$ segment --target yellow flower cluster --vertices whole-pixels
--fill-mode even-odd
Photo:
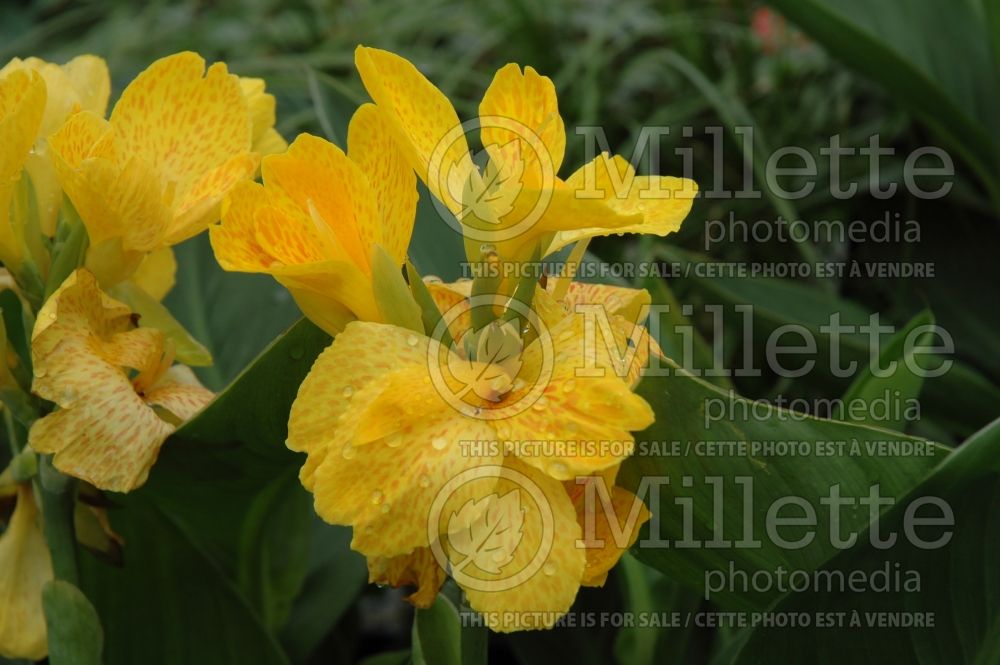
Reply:
[[[6,419],[27,429],[27,441],[12,441],[15,449],[51,455],[54,468],[102,490],[127,492],[143,484],[166,437],[211,400],[212,395],[179,360],[202,364],[211,359],[178,338],[178,327],[160,302],[173,285],[176,266],[171,246],[197,234],[219,219],[223,200],[238,185],[255,177],[261,156],[288,147],[274,129],[275,102],[260,79],[239,79],[220,63],[209,66],[195,53],[182,53],[156,61],[129,84],[107,116],[111,85],[106,63],[96,56],[81,56],[61,66],[33,58],[11,60],[0,71],[0,260],[5,268],[0,290],[13,290],[25,321],[34,322],[28,354],[19,354],[1,333],[4,362],[0,368],[0,388]],[[0,657],[40,659],[48,652],[40,589],[53,575],[53,567],[40,526],[41,506],[30,475],[8,472],[0,476],[0,495],[12,497],[14,510],[0,539]]]
[[[638,176],[624,159],[602,155],[563,180],[558,177],[567,141],[552,82],[532,69],[509,65],[499,70],[481,102],[479,118],[462,124],[448,99],[405,59],[384,51],[359,46],[355,64],[374,103],[361,106],[350,123],[346,152],[322,139],[300,135],[286,152],[262,159],[263,184],[241,183],[224,206],[221,224],[209,230],[216,257],[225,269],[270,274],[288,288],[306,315],[336,338],[315,362],[292,407],[287,446],[307,455],[300,477],[322,519],[354,528],[352,547],[367,556],[372,582],[418,586],[410,601],[427,607],[449,574],[494,630],[523,629],[518,613],[538,613],[537,627],[549,626],[570,607],[581,585],[601,585],[648,515],[639,501],[613,481],[636,433],[653,423],[653,411],[633,390],[646,357],[658,351],[640,324],[647,292],[612,286],[575,284],[567,277],[525,278],[533,263],[578,242],[570,261],[578,260],[588,237],[625,232],[665,234],[679,229],[698,188],[680,177]],[[463,233],[468,261],[483,268],[474,279],[448,284],[418,276],[406,256],[417,210],[417,177],[427,186],[442,217]],[[607,345],[594,345],[594,322],[583,311],[594,306],[605,312]],[[604,482],[610,513],[587,501],[587,483]],[[474,129],[484,147],[479,165],[466,137]],[[631,363],[624,363],[613,350],[636,347]]]

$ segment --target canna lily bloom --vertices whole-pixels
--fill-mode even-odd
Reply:
[[[34,71],[13,70],[0,77],[0,170],[0,260],[8,270],[17,275],[29,252],[23,226],[20,220],[10,216],[11,206],[16,187],[34,144],[46,110],[46,87],[42,76]]]
[[[271,274],[289,290],[304,313],[326,331],[336,335],[350,319],[384,321],[373,292],[373,252],[380,246],[397,267],[403,265],[413,226],[417,200],[416,181],[411,169],[399,157],[380,111],[369,103],[356,110],[349,127],[347,153],[325,140],[306,134],[298,136],[286,153],[264,157],[262,165],[263,186],[249,181],[237,186],[223,208],[222,223],[210,228],[211,242],[220,265],[227,270]]]
[[[549,302],[536,336],[514,355],[481,352],[492,344],[481,337],[475,358],[462,353],[463,343],[448,347],[405,328],[373,322],[352,322],[318,358],[299,391],[290,416],[287,447],[308,454],[299,479],[314,494],[316,511],[325,521],[354,527],[352,547],[367,556],[372,581],[419,586],[411,602],[429,605],[443,580],[442,560],[430,553],[443,552],[455,579],[491,627],[501,632],[525,628],[511,621],[511,612],[541,612],[547,627],[571,605],[581,584],[599,585],[636,535],[636,529],[649,515],[638,507],[628,542],[620,546],[609,538],[593,551],[578,547],[589,512],[577,477],[601,477],[612,483],[619,464],[631,452],[632,434],[651,425],[654,415],[647,402],[632,392],[627,373],[618,373],[609,351],[588,349],[586,316],[561,310],[562,303]],[[520,577],[510,588],[488,588],[457,570],[467,570],[473,535],[496,530],[497,520],[516,523],[514,540],[500,543],[502,566],[475,556],[481,583],[502,582],[502,569],[511,566]],[[453,495],[444,511],[452,518],[436,531],[427,525],[436,498],[455,477],[485,468],[505,468],[499,477]],[[467,285],[429,289],[442,311],[449,311],[467,297]],[[543,440],[588,442],[595,445],[555,451],[516,444]],[[461,315],[453,318],[451,336],[460,341],[468,334],[469,316]],[[635,504],[635,496],[615,487],[609,496],[614,505]],[[544,563],[530,571],[529,557],[548,542]],[[609,523],[597,515],[597,535],[609,533]],[[495,326],[500,332],[500,349],[509,338],[507,326]],[[600,376],[578,371],[595,365],[607,371]],[[544,508],[525,512],[516,508],[534,501]],[[607,441],[624,442],[616,448],[598,445]],[[625,343],[616,326],[609,327],[613,336]],[[443,371],[467,366],[469,373]],[[485,386],[472,383],[478,377],[486,377]],[[528,492],[518,478],[535,490]]]
[[[104,294],[92,273],[82,268],[73,273],[46,302],[37,316],[31,342],[34,376],[32,391],[59,406],[58,410],[34,422],[29,432],[29,443],[38,453],[53,453],[56,469],[106,490],[128,492],[144,483],[165,438],[212,399],[212,393],[200,385],[189,368],[173,364],[173,352],[160,330],[136,327],[136,318],[128,307]]]
[[[253,178],[260,158],[252,150],[255,128],[241,82],[221,63],[211,64],[206,73],[204,60],[196,53],[184,52],[156,61],[127,86],[107,121],[93,111],[76,112],[47,140],[61,185],[86,226],[90,241],[86,264],[107,288],[129,277],[148,253],[176,244],[199,233],[218,219],[223,198],[240,182]]]
[[[41,517],[35,502],[30,484],[20,482],[16,487],[16,505],[4,532],[0,537],[0,657],[11,659],[42,660],[47,654],[47,633],[42,604],[42,591],[45,584],[54,578],[51,559],[40,522]]]
[[[274,127],[276,120],[276,101],[273,95],[266,92],[266,84],[263,79],[246,77],[239,77],[240,86],[247,102],[252,121],[252,151],[262,156],[279,153],[285,151],[288,145],[284,138],[278,133]]]
[[[80,110],[91,112],[103,118],[106,112],[111,86],[107,64],[103,59],[92,55],[81,55],[60,66],[34,57],[24,59],[14,58],[0,69],[0,79],[14,71],[35,71],[43,78],[47,92],[44,116],[38,131],[34,149],[28,158],[25,167],[30,175],[37,204],[41,232],[50,237],[54,236],[62,194],[48,151],[45,139],[61,127],[70,115]]]
[[[552,81],[531,69],[509,64],[498,71],[480,103],[477,125],[490,162],[481,175],[471,157],[462,124],[449,100],[408,61],[390,52],[359,46],[355,55],[356,65],[369,95],[385,113],[399,141],[404,156],[435,197],[463,223],[470,260],[477,260],[480,241],[493,245],[501,258],[523,261],[538,247],[542,258],[575,241],[599,235],[629,232],[665,235],[678,229],[691,207],[698,186],[689,179],[657,176],[638,176],[624,158],[602,154],[564,180],[558,178],[567,139]]]

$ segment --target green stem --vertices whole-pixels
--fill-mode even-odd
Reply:
[[[51,554],[55,578],[78,585],[78,573],[74,521],[75,499],[75,481],[54,468],[50,454],[39,458],[39,477],[37,485],[41,496],[44,534]]]

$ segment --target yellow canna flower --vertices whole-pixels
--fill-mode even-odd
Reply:
[[[212,399],[212,393],[200,385],[189,368],[173,364],[173,352],[160,330],[136,327],[136,318],[128,307],[103,293],[91,272],[81,269],[73,273],[48,300],[39,312],[32,335],[33,392],[58,405],[59,409],[35,422],[29,432],[29,443],[38,453],[53,453],[56,469],[109,491],[128,492],[144,482],[165,438]]]
[[[289,290],[307,317],[334,335],[351,319],[383,321],[373,293],[373,251],[379,245],[398,267],[404,262],[413,227],[417,196],[415,176],[399,155],[380,112],[369,103],[356,110],[348,130],[348,153],[320,138],[302,133],[285,153],[262,159],[263,186],[249,181],[237,186],[224,207],[222,222],[209,230],[218,263],[226,270],[271,274]]]
[[[562,181],[557,177],[565,151],[566,137],[552,81],[531,68],[510,64],[498,70],[480,105],[478,119],[462,124],[448,99],[408,61],[390,52],[359,46],[354,59],[366,89],[390,122],[406,158],[436,198],[462,222],[470,260],[477,260],[479,243],[490,243],[505,260],[524,260],[538,245],[542,258],[575,241],[599,235],[629,232],[665,235],[678,229],[691,207],[698,186],[689,179],[638,175],[624,159],[603,154]],[[478,172],[469,150],[466,134],[477,129],[490,160],[483,173]]]
[[[13,218],[10,214],[12,199],[23,169],[36,140],[46,107],[46,87],[43,78],[35,71],[14,70],[0,77],[0,170],[0,260],[8,270],[17,275],[28,253],[22,220]]]
[[[273,95],[266,92],[266,85],[264,79],[245,77],[239,77],[240,85],[247,102],[252,121],[252,150],[262,156],[279,153],[285,151],[288,145],[284,138],[274,128],[276,120],[276,101]]]
[[[14,71],[36,71],[43,78],[47,91],[47,100],[44,114],[34,149],[27,159],[25,167],[31,176],[41,231],[49,237],[54,236],[62,194],[47,147],[46,138],[59,129],[70,115],[80,110],[89,111],[103,118],[106,112],[111,86],[107,65],[103,59],[92,55],[81,55],[60,66],[34,57],[24,59],[14,58],[0,69],[0,79]]]
[[[107,121],[92,111],[75,112],[48,140],[59,180],[87,228],[90,241],[86,265],[109,287],[129,277],[148,253],[190,238],[218,219],[222,200],[237,183],[252,178],[258,164],[258,156],[252,152],[253,123],[240,80],[228,72],[224,63],[215,63],[206,70],[204,60],[196,53],[184,52],[155,61],[126,88]]]
[[[40,523],[40,515],[33,496],[30,484],[18,484],[16,490],[16,505],[4,532],[0,537],[0,657],[11,659],[42,660],[47,654],[47,633],[42,604],[42,591],[45,584],[53,578],[51,558]]]
[[[545,303],[531,340],[510,354],[502,350],[510,339],[519,339],[517,326],[493,325],[484,333],[471,332],[467,284],[429,286],[457,345],[450,346],[398,326],[369,322],[352,322],[319,357],[301,387],[290,414],[288,447],[308,454],[299,479],[314,494],[316,511],[325,521],[354,527],[352,547],[366,555],[374,582],[418,584],[413,603],[429,605],[442,581],[445,564],[490,627],[502,631],[549,626],[570,607],[581,584],[602,584],[608,571],[634,540],[638,527],[649,515],[639,507],[626,544],[606,542],[592,552],[578,547],[588,510],[577,477],[600,477],[612,484],[619,464],[631,453],[632,433],[650,426],[655,416],[647,403],[631,391],[631,382],[606,347],[590,348],[587,318],[544,295],[535,295]],[[475,555],[479,578],[465,575],[472,542],[504,520],[516,522],[516,539],[496,546],[503,564],[494,566]],[[435,504],[456,478],[497,470],[453,491],[442,508],[446,524],[434,524]],[[622,317],[643,293],[619,288],[595,293],[621,302],[614,315]],[[536,626],[518,625],[512,617],[519,612],[539,612],[546,618]],[[610,501],[619,507],[636,503],[635,496],[614,487]],[[554,449],[525,444],[568,439],[585,445]],[[479,336],[475,357],[462,351],[467,335]],[[508,587],[499,568],[521,570]],[[611,325],[611,336],[624,345],[623,326]],[[532,569],[533,556],[545,545],[544,560]],[[607,521],[597,515],[597,533],[608,533]],[[580,371],[597,367],[606,371],[601,376]],[[541,509],[521,512],[533,500]],[[584,298],[583,289],[571,297]]]

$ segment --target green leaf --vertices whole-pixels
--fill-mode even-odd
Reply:
[[[899,539],[891,548],[874,548],[866,537],[858,546],[837,556],[823,569],[832,575],[860,573],[870,576],[876,570],[900,571],[900,575],[919,575],[920,591],[906,591],[891,583],[887,589],[853,593],[823,588],[789,596],[774,608],[777,612],[842,613],[851,618],[856,612],[861,625],[827,628],[759,629],[754,632],[735,662],[749,664],[765,662],[860,663],[917,663],[931,665],[961,662],[983,664],[1000,662],[1000,580],[996,567],[1000,548],[1000,419],[967,440],[927,479],[881,520],[880,534],[899,533]],[[924,497],[940,497],[955,513],[951,539],[942,547],[922,547],[904,535],[909,502]],[[889,628],[869,623],[878,616],[933,616],[934,628]],[[912,526],[922,539],[933,541],[943,533],[940,529]]]
[[[85,595],[75,586],[68,582],[56,579],[47,582],[42,592],[43,607],[46,619],[48,647],[49,651],[48,662],[52,665],[102,665],[103,632],[97,613]]]
[[[301,589],[306,577],[309,550],[311,518],[311,498],[299,483],[297,469],[291,468],[253,498],[243,522],[238,555],[238,579],[241,590],[270,632],[277,632],[287,620],[295,598]]]
[[[119,497],[122,508],[111,513],[111,525],[125,540],[124,565],[119,568],[108,565],[85,551],[81,556],[81,586],[96,607],[105,629],[107,665],[142,663],[146,665],[189,663],[287,665],[287,659],[228,577],[179,524],[139,492]]]
[[[424,330],[421,310],[403,276],[400,268],[381,245],[376,245],[372,257],[372,272],[374,297],[380,313],[386,322],[422,334]]]
[[[189,366],[200,367],[212,364],[212,357],[209,351],[186,330],[163,304],[148,294],[140,287],[130,282],[124,282],[111,289],[111,295],[123,302],[140,315],[139,322],[141,326],[156,328],[163,332],[165,338],[173,343],[178,361]]]
[[[268,275],[236,273],[227,273],[218,266],[206,234],[202,234],[174,248],[178,263],[177,284],[164,300],[164,304],[182,325],[209,350],[215,362],[212,366],[198,369],[198,375],[209,388],[219,390],[237,376],[267,346],[280,334],[302,316],[286,289]]]
[[[996,108],[1000,105],[1000,90],[997,86],[997,69],[991,50],[991,40],[980,3],[975,0],[952,0],[945,11],[937,0],[917,0],[871,3],[864,0],[770,0],[773,5],[832,53],[853,68],[877,81],[898,101],[916,114],[936,132],[947,145],[969,162],[996,197],[998,186],[995,169],[998,157]],[[945,52],[939,47],[943,42],[952,45]]]
[[[636,621],[641,617],[660,617],[671,620],[676,615],[681,617],[688,616],[698,610],[701,600],[697,594],[626,554],[621,559],[617,568],[623,581],[624,609],[632,614]],[[669,663],[693,662],[688,652],[695,626],[688,624],[680,626],[659,627],[655,625],[626,625],[619,630],[615,639],[615,658],[622,665],[665,665]]]
[[[912,366],[923,370],[932,369],[923,361],[915,360],[918,355],[926,355],[922,350],[932,345],[935,337],[934,318],[928,310],[917,316],[882,348],[877,360],[878,368],[889,368],[891,363],[895,363],[895,370],[885,377],[875,376],[870,365],[864,366],[842,399],[846,408],[839,419],[879,426],[903,432],[906,422],[903,409],[890,409],[885,418],[875,419],[870,408],[863,409],[863,418],[855,418],[850,407],[853,403],[870,405],[874,400],[891,399],[906,403],[917,399],[921,391],[924,376],[922,371],[912,372]],[[910,339],[918,330],[923,330],[917,339]]]
[[[416,610],[414,620],[412,641],[413,661],[414,665],[463,665],[461,644],[462,632],[458,610],[445,595],[439,594],[430,608]]]
[[[829,537],[832,511],[820,502],[837,486],[842,497],[867,497],[876,484],[882,496],[898,499],[924,478],[948,449],[933,443],[918,441],[919,450],[878,448],[915,440],[887,430],[814,418],[735,396],[679,371],[675,369],[665,376],[644,377],[637,391],[653,406],[657,418],[653,426],[636,436],[637,450],[622,466],[619,483],[641,496],[643,478],[667,478],[650,510],[659,518],[648,523],[633,550],[634,556],[681,582],[705,592],[713,571],[740,571],[750,575],[759,570],[815,570],[837,553]],[[767,515],[772,504],[786,497],[800,497],[815,515],[815,538],[799,549],[786,548],[766,533]],[[773,586],[765,590],[726,587],[705,595],[723,607],[753,609],[764,608],[780,595]],[[863,530],[871,520],[867,511],[840,511],[840,530],[845,534]],[[754,447],[776,442],[795,442],[794,454]],[[669,548],[642,543],[651,531],[669,543]],[[761,545],[752,547],[733,546],[743,540],[757,540]],[[732,544],[728,546],[707,547],[717,537]],[[677,545],[693,538],[701,544],[687,547]],[[798,540],[801,530],[793,530],[786,540]],[[844,442],[841,450],[825,442]],[[691,528],[685,535],[684,522],[690,518]],[[803,509],[783,512],[799,516]]]

